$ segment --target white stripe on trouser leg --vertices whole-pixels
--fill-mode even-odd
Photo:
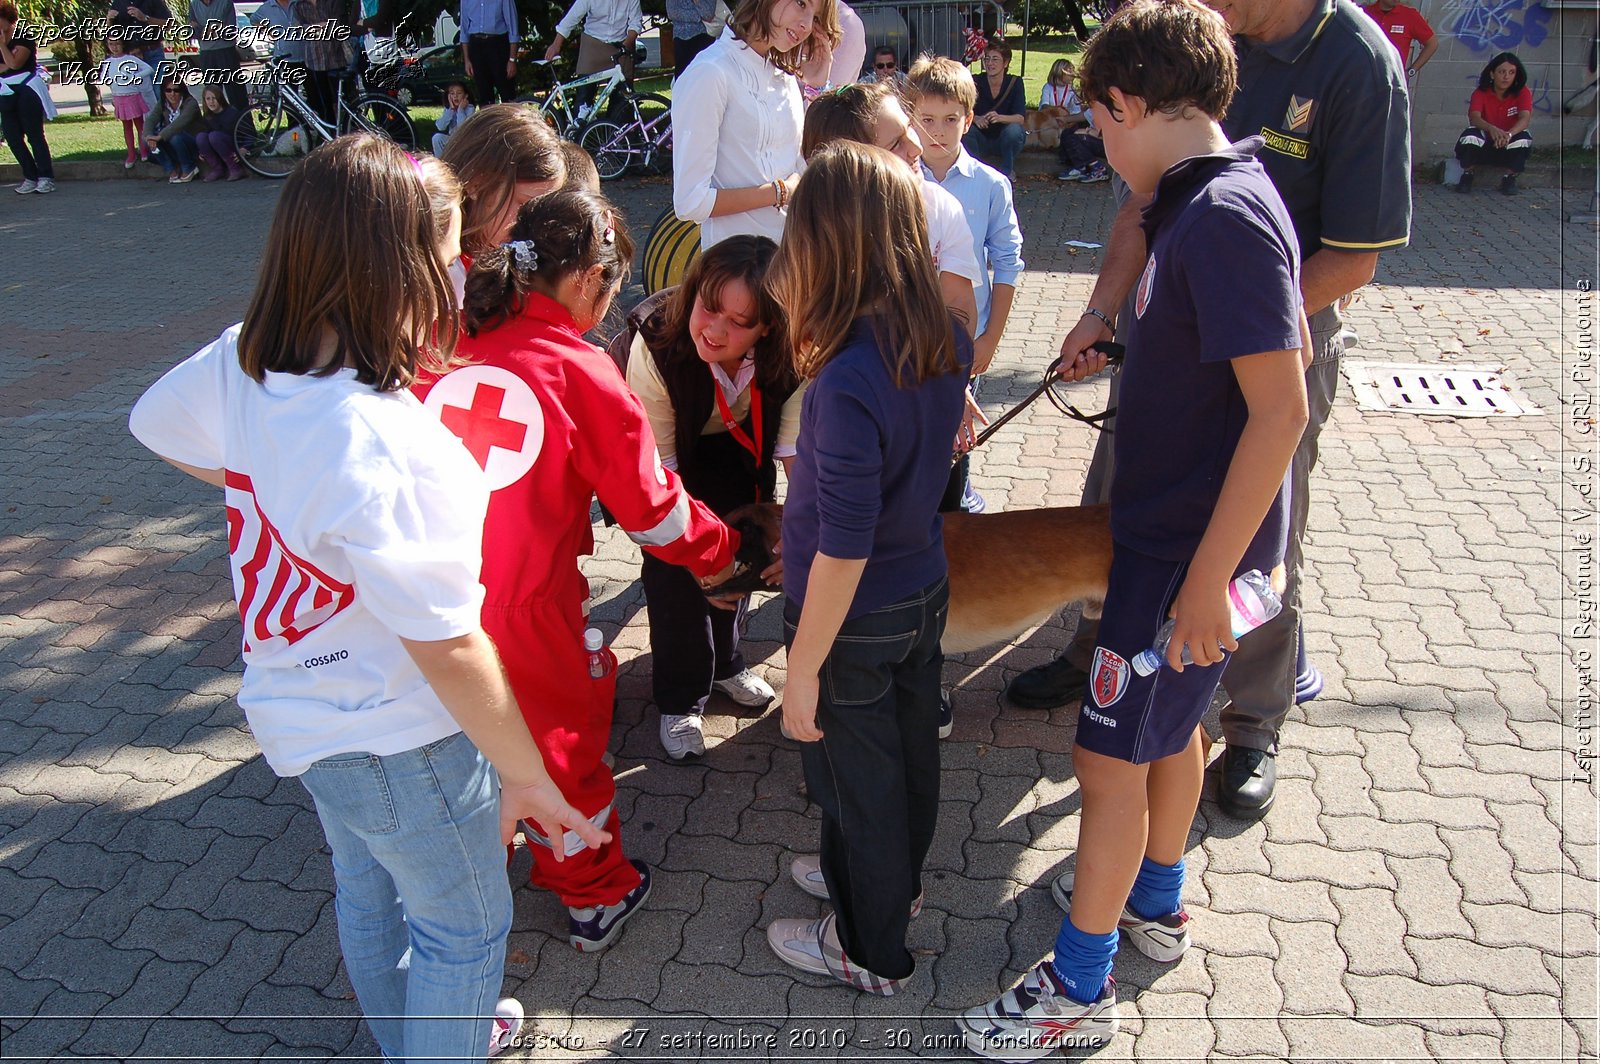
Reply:
[[[1475,147],[1483,147],[1485,144],[1485,137],[1480,133],[1474,134],[1465,134],[1460,138],[1459,143],[1463,145]]]
[[[587,843],[573,829],[564,832],[563,841],[564,856],[572,857],[587,847]],[[541,833],[533,822],[524,820],[522,824],[528,841],[553,850],[549,837]],[[602,829],[609,818],[615,802],[608,804],[593,816],[588,821],[597,828]]]
[[[645,546],[664,546],[681,538],[688,530],[690,515],[690,504],[687,496],[680,487],[676,500],[670,512],[654,527],[645,531],[627,531],[628,538],[637,544]]]

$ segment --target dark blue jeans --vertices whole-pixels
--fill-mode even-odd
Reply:
[[[910,597],[844,623],[822,668],[817,723],[825,738],[802,746],[802,761],[809,794],[821,809],[821,866],[838,919],[839,939],[852,963],[882,978],[909,977],[916,965],[905,944],[910,905],[920,892],[922,867],[934,835],[939,801],[940,745],[938,737],[942,657],[940,643],[948,611],[948,580],[943,577]],[[800,609],[791,600],[785,607],[786,644],[792,646]]]
[[[196,138],[190,133],[178,133],[159,143],[155,158],[169,175],[176,173],[188,173],[197,169],[198,147]]]

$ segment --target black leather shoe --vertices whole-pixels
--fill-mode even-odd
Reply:
[[[1224,812],[1238,819],[1255,820],[1263,817],[1273,804],[1276,779],[1275,756],[1272,752],[1230,745],[1226,747],[1222,764],[1219,791],[1219,803]]]
[[[1012,681],[1006,691],[1006,696],[1011,703],[1022,708],[1035,709],[1052,709],[1081,700],[1085,692],[1088,677],[1085,672],[1069,662],[1063,657],[1047,664],[1026,670]]]

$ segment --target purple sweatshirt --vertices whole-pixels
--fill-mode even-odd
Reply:
[[[963,372],[932,378],[917,386],[898,388],[874,338],[869,317],[855,322],[843,347],[809,385],[803,399],[799,443],[784,512],[784,593],[802,606],[813,559],[819,551],[835,558],[869,561],[846,618],[853,618],[909,597],[946,573],[941,516],[936,512],[950,473],[952,448],[964,406],[963,394],[972,355],[971,343],[959,324],[954,329]]]

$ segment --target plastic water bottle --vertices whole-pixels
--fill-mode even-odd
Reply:
[[[599,628],[586,628],[584,636],[584,647],[587,654],[589,674],[593,680],[601,680],[613,674],[617,665],[615,654],[605,645],[603,633]]]
[[[1281,611],[1281,600],[1262,571],[1252,570],[1234,579],[1227,588],[1233,637],[1239,638],[1275,617]],[[1175,625],[1175,619],[1170,619],[1160,628],[1153,646],[1134,657],[1131,666],[1139,676],[1147,676],[1159,669],[1164,662]],[[1189,648],[1186,643],[1179,659],[1184,665],[1194,664]]]

